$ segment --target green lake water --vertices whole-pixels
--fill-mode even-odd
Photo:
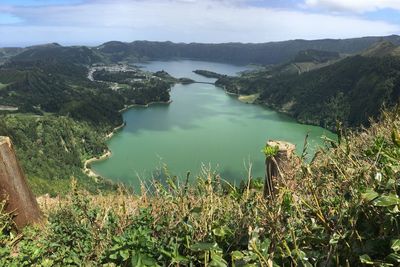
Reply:
[[[107,142],[113,156],[106,160],[92,164],[93,170],[98,174],[116,181],[124,182],[129,185],[138,186],[140,180],[147,180],[157,176],[157,171],[166,163],[171,174],[185,177],[187,171],[191,171],[192,177],[199,173],[202,165],[209,166],[220,173],[222,178],[232,182],[238,183],[247,176],[247,166],[252,162],[252,176],[257,177],[264,176],[264,155],[260,152],[267,140],[271,139],[288,141],[296,144],[298,153],[302,151],[305,135],[309,132],[309,143],[315,148],[318,144],[322,144],[321,136],[325,135],[333,139],[333,134],[323,128],[300,124],[286,116],[259,105],[245,104],[237,100],[237,97],[226,94],[222,89],[208,84],[192,84],[190,85],[177,85],[172,88],[171,95],[172,103],[168,105],[164,104],[155,104],[147,108],[139,107],[128,110],[123,115],[126,126]],[[214,63],[185,60],[165,62],[156,61],[143,65],[146,70],[153,71],[164,70],[176,77],[187,77],[199,81],[215,81],[192,73],[195,69],[205,69],[231,75],[249,68],[245,67]]]

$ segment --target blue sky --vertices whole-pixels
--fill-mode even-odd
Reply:
[[[131,41],[136,40],[150,40],[182,42],[263,42],[296,39],[344,38],[396,34],[400,34],[400,0],[229,0],[0,0],[0,46],[23,46],[51,42],[58,42],[65,45],[76,44],[95,45],[111,40]]]

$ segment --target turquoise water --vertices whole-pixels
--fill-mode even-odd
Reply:
[[[96,173],[116,181],[121,181],[131,185],[137,186],[140,180],[146,180],[157,176],[157,172],[163,164],[167,165],[170,173],[184,178],[187,171],[191,171],[193,177],[199,173],[202,165],[209,166],[220,173],[222,178],[230,181],[237,182],[247,177],[247,169],[251,161],[253,177],[260,177],[264,175],[264,155],[260,152],[266,141],[272,139],[289,141],[297,145],[297,150],[301,152],[306,134],[310,131],[309,142],[314,146],[322,143],[321,136],[326,135],[332,138],[333,134],[323,128],[300,124],[286,116],[261,106],[241,103],[235,96],[228,95],[221,89],[209,84],[192,84],[188,85],[177,85],[172,88],[171,95],[172,103],[168,105],[164,104],[156,104],[146,108],[137,107],[126,111],[123,115],[127,125],[109,141],[108,145],[112,152],[112,156],[104,161],[93,163],[92,168]],[[205,62],[187,61],[151,62],[143,67],[151,71],[164,70],[177,77],[187,77],[200,81],[213,81],[191,72],[196,69],[204,69],[232,75],[247,68],[244,67]]]

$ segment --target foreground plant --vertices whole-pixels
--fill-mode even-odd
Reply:
[[[284,171],[281,179],[276,182],[277,188],[274,200],[264,200],[262,189],[262,180],[251,177],[239,187],[232,186],[210,169],[204,168],[203,174],[191,180],[189,172],[184,182],[165,173],[165,182],[155,181],[149,185],[143,185],[142,195],[133,195],[123,189],[108,195],[93,195],[76,189],[76,182],[72,184],[73,191],[66,197],[57,200],[48,199],[41,205],[48,219],[43,226],[25,229],[23,236],[16,237],[9,215],[2,210],[0,218],[1,233],[0,266],[83,266],[92,265],[115,266],[358,266],[363,265],[386,266],[398,266],[400,262],[399,195],[400,164],[399,111],[385,113],[381,122],[375,123],[366,131],[350,133],[340,132],[338,141],[327,140],[327,145],[310,161],[294,160],[292,166]],[[274,156],[271,148],[268,154]]]

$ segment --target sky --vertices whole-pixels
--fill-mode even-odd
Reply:
[[[381,36],[395,34],[400,34],[400,0],[0,0],[0,46],[25,46],[53,42],[57,42],[63,45],[97,45],[112,40],[131,42],[137,40],[214,43],[229,42],[255,43],[296,39],[346,38],[368,36]]]

